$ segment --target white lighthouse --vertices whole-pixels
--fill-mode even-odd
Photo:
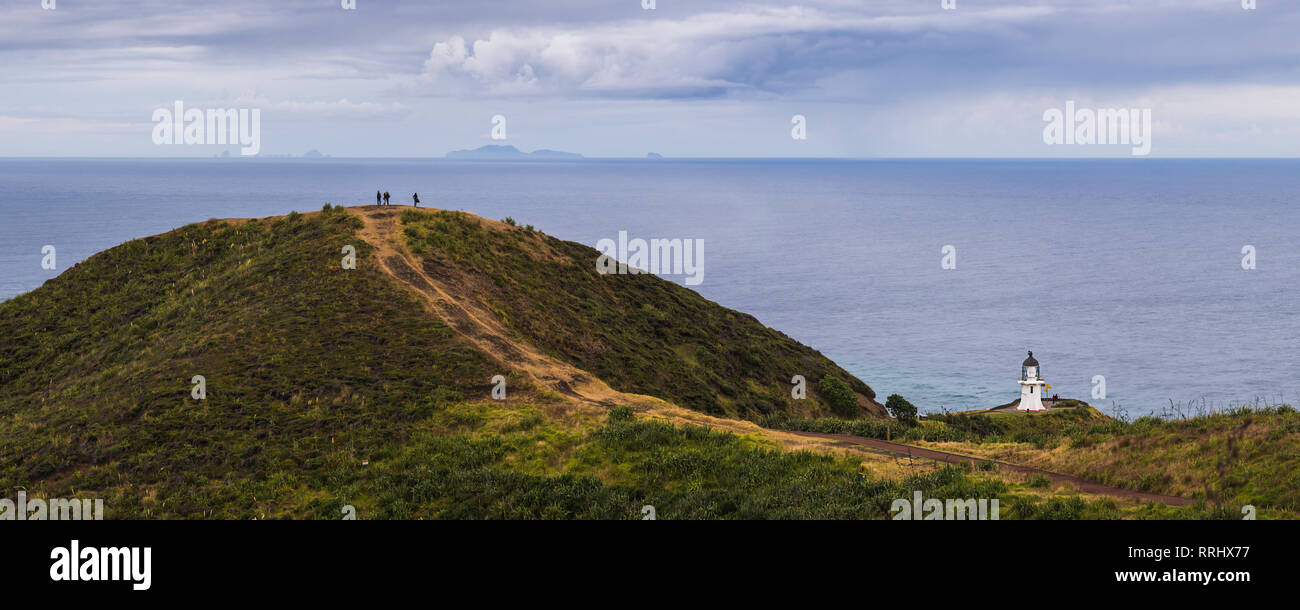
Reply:
[[[1028,351],[1028,357],[1022,364],[1022,373],[1019,383],[1021,387],[1021,396],[1017,411],[1024,411],[1029,412],[1046,410],[1041,399],[1043,389],[1046,384],[1042,378],[1039,363],[1033,356],[1032,351]]]

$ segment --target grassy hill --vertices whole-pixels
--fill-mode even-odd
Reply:
[[[646,488],[630,487],[629,463],[610,460],[621,438],[605,428],[610,396],[595,405],[559,394],[511,367],[505,351],[487,349],[430,311],[428,303],[378,264],[376,244],[361,237],[362,218],[337,207],[319,213],[249,221],[210,221],[128,243],[91,257],[34,291],[0,305],[0,489],[54,497],[95,494],[105,497],[110,517],[191,517],[332,516],[336,507],[349,502],[385,516],[544,515],[638,517],[639,502],[674,479]],[[774,409],[787,408],[776,381],[803,367],[810,376],[833,372],[859,389],[867,387],[812,351],[745,317],[656,278],[639,277],[620,288],[618,279],[597,287],[602,316],[564,309],[574,302],[542,299],[533,308],[507,284],[461,298],[499,302],[503,317],[520,336],[576,363],[593,366],[621,387],[657,394],[664,371],[684,378],[660,395],[692,408],[738,411],[767,397]],[[536,233],[490,229],[476,239],[462,232],[463,244],[490,244],[467,261],[463,247],[441,250],[425,244],[424,266],[482,283],[477,270],[515,269],[521,287],[559,280],[587,264],[551,258],[558,272],[520,250],[528,239],[552,245],[549,257],[581,248]],[[738,448],[733,457],[759,455],[795,476],[801,471],[856,473],[858,463],[825,456],[791,458],[767,443],[711,432],[682,443]],[[595,351],[578,350],[549,324],[573,324],[605,342]],[[684,317],[658,320],[659,333],[634,336],[650,306]],[[501,404],[488,398],[495,374],[507,375],[513,395]],[[673,436],[647,422],[623,422],[618,429]],[[357,248],[358,268],[349,271],[340,265],[345,244]],[[735,369],[747,367],[739,382],[725,378],[707,363]],[[206,398],[198,401],[191,394],[195,375],[205,378]],[[722,473],[679,472],[699,484]],[[706,337],[684,330],[696,321],[717,334]],[[727,515],[736,501],[697,515]],[[751,337],[761,359],[742,355]],[[825,410],[813,389],[807,410]],[[748,493],[739,485],[725,494]]]
[[[1274,407],[1240,408],[1179,418],[1142,417],[1130,422],[1102,416],[1091,408],[1089,416],[1064,415],[1050,425],[1031,425],[1042,416],[1027,419],[1022,415],[998,415],[1008,421],[993,422],[1007,432],[947,438],[933,435],[936,447],[961,448],[965,453],[1031,465],[1119,487],[1199,499],[1236,510],[1245,504],[1292,514],[1300,513],[1300,413],[1286,404]]]
[[[929,498],[1004,498],[1004,518],[1213,517],[1204,509],[1133,505],[1050,490],[992,472],[886,457],[765,430],[745,419],[833,420],[855,426],[879,425],[873,391],[813,350],[677,285],[649,276],[598,276],[594,271],[596,251],[523,228],[458,213],[327,206],[323,212],[257,220],[210,221],[134,241],[93,256],[32,292],[0,304],[0,496],[104,498],[107,518],[340,518],[348,505],[362,518],[640,518],[650,504],[660,518],[888,518],[891,501],[921,490]],[[791,400],[789,379],[797,373],[809,379],[807,400]],[[356,248],[356,269],[341,267],[345,245]],[[493,399],[497,374],[506,380],[507,396]],[[197,375],[205,381],[203,400],[192,394]]]
[[[490,222],[463,213],[406,211],[400,216],[406,243],[421,260],[424,271],[441,282],[476,294],[518,338],[599,377],[618,390],[654,395],[706,413],[745,418],[788,413],[887,417],[871,388],[812,349],[760,323],[750,315],[720,307],[688,289],[651,275],[601,275],[596,272],[597,249],[559,240],[528,228]],[[825,375],[843,381],[856,395],[855,403],[842,410],[813,390],[805,401],[791,399],[791,378],[801,374],[815,386]]]
[[[835,418],[804,419],[775,416],[761,419],[759,424],[771,428],[885,439],[957,454],[1029,466],[1124,489],[1183,497],[1204,502],[1205,517],[1240,519],[1242,506],[1255,506],[1260,518],[1296,518],[1300,513],[1300,413],[1288,405],[1234,409],[1185,417],[1143,417],[1132,421],[1111,417],[1079,401],[1077,407],[1044,413],[984,412],[933,414],[913,427],[875,420],[848,421]],[[1164,519],[1173,515],[1157,511],[1155,515]]]
[[[352,235],[360,221],[339,212],[307,218],[295,216],[268,222],[211,222],[128,243],[90,258],[34,291],[0,304],[0,455],[0,479],[5,489],[43,487],[53,492],[118,489],[117,514],[195,515],[239,501],[241,478],[269,472],[318,472],[342,461],[357,462],[425,411],[489,379],[489,361],[435,319],[422,315],[413,298],[373,269],[341,270],[339,251],[345,243],[356,244],[363,258],[369,247]],[[128,505],[152,500],[124,493],[129,488],[147,488],[159,505],[135,512]],[[191,398],[191,380],[196,374],[206,377],[206,401]],[[309,478],[295,480],[294,486],[312,486]]]

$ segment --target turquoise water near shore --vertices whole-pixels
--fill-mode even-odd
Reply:
[[[1136,415],[1195,399],[1222,406],[1257,399],[1292,401],[1300,394],[1300,238],[1300,160],[694,160],[485,163],[409,159],[231,160],[0,160],[0,300],[29,291],[81,259],[126,241],[210,218],[276,215],[334,204],[372,204],[375,189],[389,190],[401,204],[417,191],[423,206],[464,210],[491,218],[511,217],[558,237],[592,245],[626,230],[631,237],[705,239],[705,282],[692,288],[816,348],[885,394],[901,393],[926,411],[997,406],[1016,398],[1020,362],[1032,348],[1054,393],[1086,399],[1108,410],[1117,403]],[[41,248],[57,247],[58,270],[41,269]],[[1242,270],[1244,245],[1257,249],[1257,269]],[[955,246],[957,269],[943,269],[941,248]],[[1090,399],[1096,375],[1105,376],[1107,399]]]

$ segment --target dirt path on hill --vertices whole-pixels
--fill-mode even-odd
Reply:
[[[985,461],[977,458],[855,436],[793,432],[764,429],[751,422],[714,417],[679,407],[656,397],[617,391],[586,371],[548,355],[516,337],[478,299],[473,287],[434,277],[425,271],[422,260],[406,248],[399,217],[409,206],[367,206],[348,208],[365,223],[358,235],[376,249],[374,260],[381,270],[419,297],[426,309],[503,367],[502,372],[516,371],[539,387],[553,390],[571,403],[602,410],[619,405],[631,406],[641,413],[676,424],[692,424],[771,439],[786,449],[840,450],[854,445],[948,463]],[[1193,504],[1193,500],[1112,487],[1074,477],[1009,463],[995,462],[1005,468],[1028,474],[1042,474],[1059,483],[1068,483],[1087,493],[1177,505]],[[479,219],[485,230],[506,230],[490,220]],[[437,212],[429,207],[418,211]]]
[[[939,451],[881,440],[842,434],[832,434],[805,432],[789,432],[794,435],[833,440],[838,444],[855,445],[921,458],[950,463],[973,463],[991,461],[1006,469],[1027,474],[1037,474],[1046,476],[1055,483],[1068,483],[1085,493],[1105,495],[1125,499],[1131,499],[1141,501],[1152,501],[1181,506],[1195,504],[1196,500],[1180,497],[1163,495],[1109,486],[1068,475],[1060,474],[1027,466]]]
[[[401,228],[400,214],[408,209],[432,213],[440,210],[397,205],[387,206],[368,205],[347,208],[365,223],[358,235],[376,249],[375,262],[381,270],[419,297],[426,309],[484,353],[502,365],[502,372],[516,371],[540,387],[553,390],[567,399],[588,407],[608,408],[619,405],[632,406],[639,412],[678,424],[687,423],[731,431],[740,434],[757,434],[769,437],[786,446],[807,444],[806,440],[784,433],[771,433],[751,422],[719,418],[688,410],[652,396],[617,391],[598,378],[579,368],[548,355],[516,337],[477,298],[472,286],[451,283],[426,273],[420,257],[413,255],[406,247]],[[494,221],[478,218],[486,230],[505,230],[505,226],[497,227]]]
[[[400,229],[400,215],[406,206],[367,206],[356,210],[365,224],[359,235],[377,249],[376,262],[382,270],[418,295],[429,310],[486,354],[511,369],[522,373],[536,383],[571,398],[608,407],[633,401],[640,402],[652,397],[622,394],[582,370],[544,354],[527,343],[514,339],[498,319],[462,287],[445,285],[424,272],[420,261],[407,250]]]

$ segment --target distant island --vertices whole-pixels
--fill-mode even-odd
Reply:
[[[646,156],[647,159],[652,159],[656,160],[665,158],[661,154],[654,152],[649,152]]]
[[[531,153],[525,153],[511,145],[487,145],[471,150],[458,150],[447,153],[445,158],[454,159],[483,160],[544,160],[567,159],[580,159],[585,158],[581,154],[545,149],[536,150]]]

